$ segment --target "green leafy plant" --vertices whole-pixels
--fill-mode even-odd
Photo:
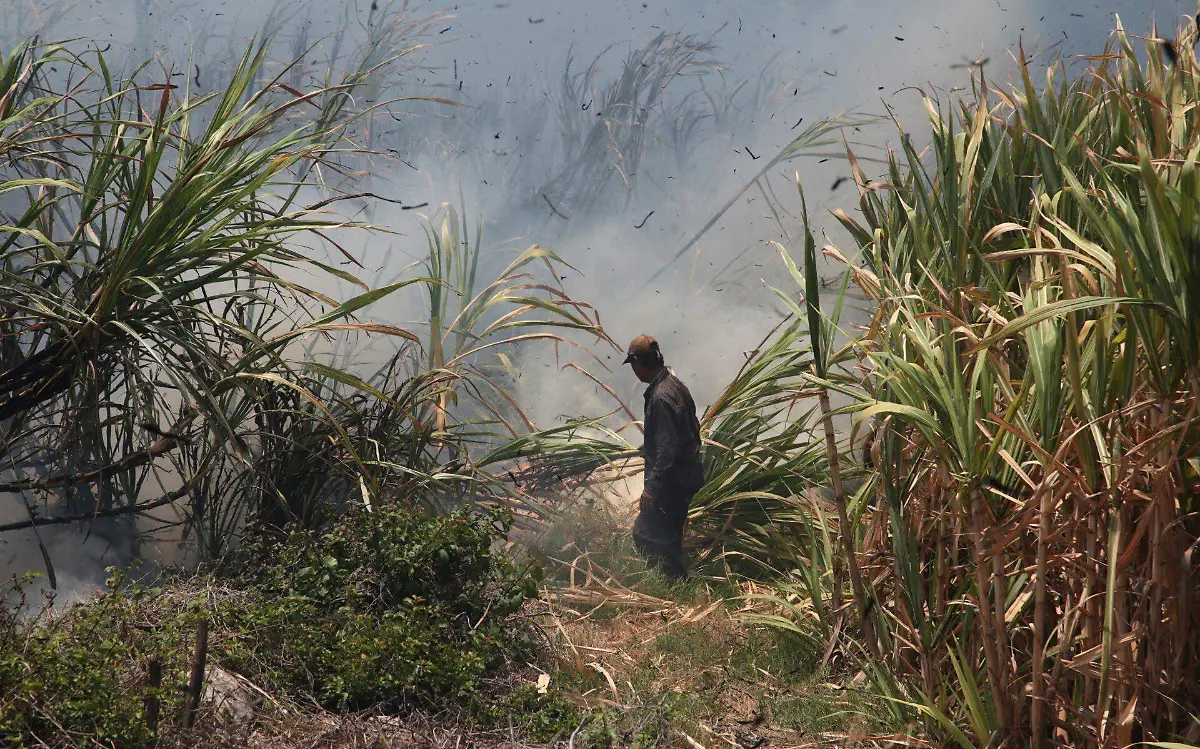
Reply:
[[[151,700],[157,703],[161,716],[177,716],[182,711],[187,677],[188,637],[193,632],[202,599],[189,589],[186,604],[170,609],[169,615],[156,616],[153,627],[140,615],[147,613],[146,603],[155,600],[162,590],[138,586],[118,572],[109,580],[108,591],[87,604],[60,613],[27,604],[23,587],[30,580],[16,580],[4,587],[5,605],[0,611],[0,740],[7,746],[70,746],[87,744],[112,747],[143,746],[155,738],[146,713]],[[151,661],[159,663],[160,683],[152,684],[147,672]]]
[[[859,253],[848,271],[879,308],[866,335],[856,343],[869,373],[854,410],[877,419],[876,509],[860,519],[869,526],[854,549],[876,586],[893,671],[920,684],[908,701],[933,730],[960,744],[1124,746],[1138,730],[1155,741],[1188,737],[1197,697],[1183,666],[1197,652],[1194,549],[1200,532],[1195,523],[1196,408],[1200,396],[1194,324],[1198,219],[1195,121],[1186,115],[1197,96],[1192,48],[1149,41],[1143,63],[1119,24],[1108,49],[1081,75],[1064,77],[1054,64],[1040,89],[1023,61],[1017,87],[1000,93],[976,79],[974,95],[947,106],[927,98],[931,143],[924,156],[906,134],[881,180],[868,180],[851,152],[851,169],[860,194],[858,217],[837,213]],[[1191,24],[1176,39],[1195,39]]]
[[[18,597],[19,589],[5,589],[7,604],[0,612],[0,734],[6,746],[76,745],[141,746],[156,738],[147,711],[152,700],[158,707],[160,737],[174,733],[183,708],[198,622],[208,622],[208,663],[247,677],[279,697],[300,704],[314,700],[332,710],[371,708],[395,713],[414,708],[458,706],[468,713],[496,703],[515,711],[538,706],[528,717],[530,732],[546,732],[569,717],[562,699],[508,691],[492,683],[515,665],[531,658],[536,643],[531,628],[516,615],[541,579],[537,568],[516,568],[492,546],[508,532],[509,520],[503,512],[469,510],[438,517],[393,503],[347,512],[321,533],[295,524],[284,538],[272,532],[246,544],[228,570],[193,579],[168,577],[149,587],[115,573],[107,592],[64,613],[28,609]],[[159,682],[154,684],[151,664],[157,664]]]
[[[482,690],[483,680],[532,647],[530,633],[509,619],[537,588],[534,570],[517,570],[491,546],[507,532],[509,522],[502,513],[468,509],[441,517],[392,503],[348,511],[321,533],[297,526],[282,541],[267,537],[247,546],[238,562],[240,588],[253,592],[252,603],[231,615],[230,626],[238,633],[219,652],[234,669],[260,676],[277,689],[297,694],[311,694],[331,709],[412,705],[442,699],[465,702]]]

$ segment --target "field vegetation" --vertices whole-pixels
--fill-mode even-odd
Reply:
[[[857,408],[879,422],[872,449],[875,466],[859,504],[854,547],[870,586],[857,603],[868,650],[880,653],[895,675],[911,680],[894,696],[921,713],[948,740],[967,747],[1007,740],[1034,745],[1121,746],[1140,740],[1197,740],[1199,694],[1187,671],[1200,652],[1195,601],[1200,447],[1194,416],[1200,394],[1197,339],[1197,160],[1195,28],[1188,27],[1173,41],[1149,39],[1140,61],[1129,36],[1119,27],[1104,53],[1075,75],[1055,64],[1040,88],[1026,63],[1013,90],[993,91],[981,77],[970,100],[929,104],[932,144],[922,157],[907,136],[880,181],[870,182],[849,154],[861,197],[859,217],[838,216],[854,239],[853,280],[879,304],[866,335],[851,344],[866,371]]]
[[[1197,741],[1199,695],[1190,674],[1197,652],[1198,481],[1196,290],[1197,214],[1194,27],[1170,40],[1151,38],[1139,60],[1131,36],[1118,27],[1108,48],[1080,71],[1053,64],[1040,85],[1028,63],[1019,64],[1017,86],[997,90],[980,74],[970,97],[941,102],[927,97],[931,144],[920,151],[906,132],[882,175],[868,176],[852,148],[845,154],[861,199],[857,215],[835,214],[853,242],[822,249],[847,267],[835,304],[822,309],[814,237],[806,230],[796,248],[778,248],[797,285],[779,292],[794,318],[767,338],[703,421],[709,482],[691,509],[692,528],[726,564],[754,557],[774,571],[789,629],[817,630],[852,661],[867,663],[895,718],[951,745],[1127,746],[1138,741]],[[876,313],[861,332],[839,324],[849,282],[874,301]],[[837,415],[854,417],[856,434],[870,430],[861,462],[831,428]],[[724,423],[749,424],[751,450],[731,450]],[[729,468],[753,485],[727,481]]]
[[[794,246],[777,245],[789,285],[775,291],[791,315],[764,336],[701,422],[708,482],[690,509],[695,580],[671,586],[632,558],[615,487],[639,470],[635,415],[595,371],[572,361],[562,371],[613,396],[612,413],[540,428],[525,415],[514,386],[524,350],[579,350],[598,364],[613,345],[593,308],[562,291],[556,254],[535,244],[489,272],[482,227],[447,205],[427,217],[425,261],[373,289],[356,276],[342,237],[371,230],[335,212],[355,194],[353,174],[381,134],[356,95],[406,50],[399,27],[380,22],[367,45],[313,91],[266,67],[270,39],[252,44],[219,94],[193,95],[184,79],[114,76],[101,51],[29,42],[0,59],[0,396],[6,493],[21,499],[27,515],[0,532],[66,524],[159,522],[195,548],[191,567],[142,582],[115,573],[107,594],[65,611],[25,599],[20,579],[9,585],[0,626],[0,739],[14,746],[324,745],[637,746],[805,746],[1108,747],[1200,745],[1200,331],[1200,143],[1195,26],[1142,45],[1118,26],[1107,49],[1082,65],[1035,70],[1018,49],[1015,85],[997,88],[979,72],[969,96],[927,100],[928,137],[901,132],[880,173],[848,145],[844,158],[861,200],[854,214],[835,213],[847,240],[817,249],[799,176],[796,200],[779,200],[762,173],[747,185],[804,220]],[[612,201],[620,165],[603,168],[604,142],[581,136],[541,198],[582,211]],[[704,62],[704,41],[664,35],[635,53],[605,103],[651,107],[643,87]],[[817,122],[770,162],[772,169],[829,142],[856,117]],[[372,303],[405,293],[422,300],[422,321],[404,327],[371,320]],[[845,265],[836,295],[822,294],[817,251]],[[854,288],[871,300],[872,318],[860,329],[842,319]],[[608,131],[636,163],[646,123]],[[575,97],[586,80],[567,71],[562,90]]]

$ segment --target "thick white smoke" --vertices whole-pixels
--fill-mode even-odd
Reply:
[[[484,0],[444,5],[413,1],[407,12],[423,31],[395,78],[391,95],[444,97],[463,106],[396,101],[378,114],[374,145],[389,156],[372,162],[370,189],[410,205],[429,203],[421,212],[379,202],[358,215],[395,233],[360,238],[350,248],[369,270],[363,280],[390,279],[427,252],[419,218],[445,201],[486,222],[485,242],[498,243],[488,263],[496,269],[533,241],[553,249],[575,268],[560,274],[569,294],[596,305],[609,332],[621,344],[640,332],[653,334],[703,410],[780,316],[769,286],[791,287],[766,240],[786,241],[799,227],[792,172],[799,171],[818,227],[840,240],[827,216],[830,208],[852,209],[856,200],[842,160],[811,157],[782,165],[769,177],[779,204],[754,189],[747,192],[688,254],[648,288],[645,283],[781,148],[818,118],[846,111],[888,115],[921,138],[924,111],[917,88],[945,93],[969,84],[973,62],[1001,86],[1013,70],[1009,54],[1021,39],[1027,53],[1091,54],[1102,49],[1116,11],[1132,29],[1146,28],[1152,13],[1165,28],[1196,8],[1190,0],[1120,0],[1104,4],[1050,0],[838,0],[608,0]],[[221,69],[269,19],[277,23],[277,60],[308,51],[294,82],[315,86],[325,58],[362,42],[374,3],[319,0],[303,3],[225,0],[97,0],[16,4],[0,15],[0,46],[40,29],[44,39],[88,37],[127,69],[155,55],[144,76],[185,75],[201,92],[219,84]],[[563,114],[572,106],[591,117],[593,100],[556,103],[567,59],[578,72],[607,50],[582,92],[602,89],[619,74],[627,55],[661,34],[679,32],[713,44],[696,58],[709,63],[665,84],[653,121],[670,120],[665,112],[708,112],[683,152],[658,128],[647,134],[639,173],[617,175],[637,187],[585,216],[571,213],[535,188],[563,166]],[[522,357],[517,392],[527,413],[542,427],[559,419],[611,410],[611,398],[584,379],[564,373],[546,348],[530,349]],[[76,528],[43,529],[61,580],[84,586],[103,580],[103,566],[155,553]],[[0,574],[43,566],[32,531],[0,537]],[[638,410],[640,389],[613,351],[596,348],[609,373],[576,355]],[[862,155],[879,157],[898,130],[887,122],[844,133]],[[397,296],[372,310],[374,317],[401,322],[421,319],[421,299]],[[22,518],[20,497],[0,497],[0,522]]]

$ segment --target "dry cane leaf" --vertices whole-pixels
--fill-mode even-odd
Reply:
[[[587,664],[591,667],[603,675],[607,682],[613,694],[616,701],[620,702],[620,697],[618,689],[613,678],[607,669],[606,669],[599,663],[594,661]]]
[[[705,746],[682,731],[680,733],[690,746],[696,749],[706,749]]]

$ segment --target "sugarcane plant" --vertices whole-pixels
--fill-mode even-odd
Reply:
[[[296,282],[293,271],[306,267],[341,279],[353,277],[305,252],[296,242],[348,224],[323,210],[331,199],[305,205],[303,186],[316,187],[313,168],[337,142],[346,123],[313,103],[325,90],[294,96],[273,81],[259,90],[251,87],[271,42],[265,38],[253,42],[236,67],[229,87],[218,94],[196,95],[169,82],[145,84],[112,76],[102,51],[78,55],[66,47],[28,43],[8,52],[0,69],[0,149],[4,222],[0,264],[4,274],[0,416],[5,422],[6,492],[24,495],[29,518],[5,527],[33,527],[91,517],[145,512],[192,496],[202,473],[227,450],[242,460],[249,449],[239,430],[266,382],[300,388],[286,359],[294,343],[333,330],[355,329],[354,313],[412,280],[406,280],[340,301]],[[204,447],[193,472],[145,483],[162,468],[158,458],[185,444]],[[107,487],[99,494],[126,497],[122,505],[71,509],[80,486]],[[27,474],[38,465],[72,466],[35,479]],[[290,116],[304,108],[317,115],[297,124]],[[33,493],[55,506],[40,512]],[[110,491],[112,483],[134,481],[122,492]],[[147,498],[155,482],[162,491]]]
[[[972,96],[949,106],[927,98],[932,142],[924,155],[905,134],[883,177],[871,182],[851,154],[851,170],[861,196],[856,217],[837,212],[856,249],[848,271],[879,308],[859,346],[871,369],[860,396],[860,414],[877,418],[874,510],[863,515],[857,551],[884,610],[890,668],[913,681],[893,696],[953,745],[1125,747],[1135,740],[1196,741],[1200,695],[1188,673],[1198,662],[1197,578],[1198,400],[1196,313],[1200,224],[1193,26],[1181,30],[1174,41],[1151,38],[1142,63],[1120,24],[1108,49],[1081,75],[1064,77],[1061,65],[1052,65],[1039,89],[1022,54],[1017,86],[996,92],[980,73]]]
[[[857,619],[867,651],[872,658],[878,660],[880,652],[874,624],[874,595],[864,582],[857,556],[857,547],[847,505],[846,491],[844,487],[830,391],[839,387],[831,379],[834,367],[846,357],[833,349],[850,274],[845,274],[831,314],[827,319],[822,313],[820,296],[821,286],[817,268],[816,246],[809,222],[807,204],[798,174],[796,181],[801,204],[802,232],[804,246],[803,271],[799,269],[783,246],[775,242],[784,263],[795,281],[804,291],[804,316],[807,321],[812,364],[811,377],[817,389],[830,488],[837,515],[841,547],[848,570]],[[841,579],[834,575],[832,603],[835,610],[841,608]],[[776,290],[777,295],[797,314],[801,311],[786,293]]]
[[[344,200],[370,197],[342,192],[320,179],[326,173],[345,175],[340,151],[350,124],[363,113],[349,97],[383,62],[369,55],[330,86],[302,93],[289,84],[286,66],[262,87],[255,86],[272,44],[268,36],[254,42],[235,68],[226,91],[196,95],[187,87],[112,77],[103,52],[76,55],[68,47],[27,44],[10,52],[0,68],[0,146],[3,292],[0,296],[0,400],[7,474],[0,490],[23,499],[26,518],[3,526],[10,530],[138,516],[152,526],[181,526],[204,558],[223,557],[249,523],[274,533],[293,523],[318,528],[348,504],[399,500],[444,506],[446,497],[486,498],[504,488],[475,459],[533,428],[507,388],[514,356],[538,342],[580,346],[565,333],[607,342],[592,308],[568,298],[555,279],[556,255],[537,246],[517,255],[497,277],[480,275],[481,240],[450,206],[429,220],[428,259],[371,288],[341,266],[359,263],[344,238],[369,230],[332,212]],[[426,314],[401,326],[368,310],[372,304],[392,294],[424,298]],[[331,288],[357,289],[338,300]],[[302,285],[304,272],[325,279]],[[68,91],[52,93],[66,79]]]
[[[601,209],[628,203],[652,135],[650,128],[672,82],[679,77],[700,73],[712,63],[706,58],[714,49],[712,42],[690,35],[661,32],[651,40],[628,54],[618,74],[601,86],[594,85],[603,52],[584,71],[572,71],[572,59],[569,55],[553,106],[561,135],[561,165],[529,199],[547,201],[561,217],[585,217]]]

